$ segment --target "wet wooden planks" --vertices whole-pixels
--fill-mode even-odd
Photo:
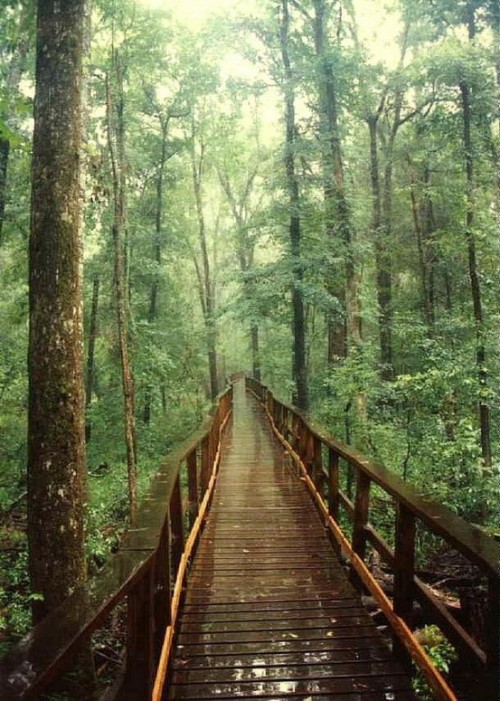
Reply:
[[[345,574],[303,484],[274,438],[257,405],[245,392],[243,382],[234,388],[234,418],[224,441],[220,471],[213,502],[190,576],[172,663],[167,695],[171,699],[279,699],[286,697],[312,700],[333,698],[339,701],[409,701],[415,698],[410,689],[410,681],[390,652]]]

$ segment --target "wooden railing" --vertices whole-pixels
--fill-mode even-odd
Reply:
[[[122,684],[139,698],[150,698],[164,642],[176,614],[179,592],[176,586],[186,567],[185,545],[192,547],[194,536],[191,528],[200,521],[199,509],[206,506],[206,494],[219,459],[222,431],[231,413],[232,401],[232,387],[218,397],[214,410],[201,428],[167,458],[156,476],[132,526],[125,535],[118,551],[89,585],[78,590],[49,615],[8,655],[0,663],[0,700],[5,701],[18,701],[37,698],[72,665],[76,653],[82,649],[94,632],[101,628],[109,615],[120,603],[127,603],[127,637],[124,675],[116,683],[117,694]]]
[[[354,580],[372,593],[395,632],[394,649],[406,663],[410,657],[419,665],[433,689],[436,699],[455,698],[428,666],[429,661],[411,634],[415,602],[419,603],[429,621],[436,623],[458,652],[461,663],[479,672],[481,679],[480,701],[498,701],[500,697],[499,637],[500,623],[500,550],[497,542],[480,529],[473,526],[448,509],[425,497],[400,477],[314,426],[296,409],[276,399],[268,388],[248,377],[247,386],[258,398],[266,410],[276,433],[304,470],[304,475],[339,549],[350,561]],[[478,569],[485,582],[488,600],[488,614],[486,620],[485,642],[482,647],[431,590],[416,574],[416,527],[427,529],[457,550]],[[390,546],[370,521],[371,485],[376,485],[387,494],[394,505],[394,547]],[[393,574],[392,602],[373,578],[366,564],[368,545],[377,553]],[[351,523],[351,537],[347,538],[338,523],[346,520]],[[350,499],[341,485],[352,483],[356,486],[354,498]]]

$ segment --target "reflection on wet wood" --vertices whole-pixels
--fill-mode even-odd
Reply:
[[[212,505],[191,571],[179,627],[166,697],[173,699],[234,699],[247,698],[278,699],[286,696],[311,699],[332,698],[351,701],[414,701],[409,678],[393,658],[387,645],[366,611],[334,552],[327,532],[300,477],[276,441],[256,404],[244,391],[243,382],[234,388],[234,415],[224,441],[220,471]],[[314,464],[320,461],[315,453]]]

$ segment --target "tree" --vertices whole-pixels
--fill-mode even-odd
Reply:
[[[191,171],[197,218],[199,247],[201,258],[201,265],[199,264],[197,256],[193,254],[198,284],[200,302],[205,324],[211,399],[214,400],[218,393],[217,346],[217,326],[215,314],[215,282],[211,267],[209,254],[203,190],[206,156],[206,145],[202,131],[197,130],[194,116],[191,123],[190,147]]]
[[[433,23],[447,36],[441,51],[434,60],[439,64],[440,80],[453,91],[450,97],[459,107],[461,123],[461,156],[463,163],[464,178],[461,184],[465,209],[460,227],[463,231],[466,245],[469,286],[475,337],[475,352],[477,383],[477,405],[481,451],[485,474],[489,474],[492,463],[490,394],[487,364],[486,325],[484,303],[484,290],[481,279],[478,215],[479,211],[478,203],[480,188],[478,180],[478,169],[483,161],[481,143],[487,134],[488,145],[490,131],[486,106],[488,102],[487,91],[492,78],[496,78],[495,51],[492,52],[493,62],[490,77],[486,69],[486,80],[478,78],[481,68],[486,68],[480,47],[477,41],[479,18],[484,12],[495,28],[495,5],[481,0],[464,0],[456,5],[445,2],[436,3],[430,15]],[[457,30],[466,32],[468,44],[459,44],[454,34]],[[492,162],[496,165],[496,157],[493,153]],[[433,65],[433,71],[439,66]]]
[[[302,285],[303,277],[301,254],[300,194],[296,166],[297,131],[295,113],[295,100],[294,77],[290,57],[290,18],[288,0],[281,1],[280,45],[283,68],[283,88],[285,108],[285,126],[286,132],[284,162],[289,201],[290,218],[289,229],[290,248],[292,269],[293,348],[293,373],[296,389],[294,400],[299,408],[307,410],[309,405],[309,397],[306,358],[306,323]]]
[[[146,95],[149,103],[149,107],[158,122],[160,133],[160,151],[157,166],[155,189],[156,193],[153,242],[153,255],[156,266],[156,272],[153,277],[150,290],[148,314],[148,323],[152,328],[156,325],[158,317],[158,300],[160,284],[160,273],[162,261],[162,251],[164,243],[163,225],[164,207],[164,186],[166,166],[169,159],[175,155],[180,149],[179,145],[169,145],[169,128],[171,120],[183,116],[187,116],[187,112],[175,110],[175,104],[167,108],[159,104],[151,89],[146,89]],[[152,385],[148,384],[145,391],[143,417],[144,423],[149,424],[151,417],[151,408],[153,389]]]
[[[344,189],[344,177],[339,129],[338,98],[337,83],[332,65],[333,59],[329,44],[327,26],[332,7],[324,0],[313,0],[314,16],[305,15],[314,28],[314,42],[317,66],[316,75],[318,94],[319,136],[321,149],[325,214],[325,226],[327,237],[326,245],[341,248],[344,242],[337,240],[342,232],[350,241],[350,227],[348,209]],[[346,356],[347,350],[346,327],[345,317],[346,311],[346,293],[345,286],[333,269],[329,269],[326,287],[329,293],[337,302],[337,317],[340,311],[344,318],[338,319],[331,313],[328,319],[328,363],[332,367],[337,360]]]
[[[318,63],[317,79],[320,122],[320,136],[322,144],[322,158],[327,235],[330,239],[337,238],[341,247],[345,273],[345,291],[341,293],[340,298],[345,305],[346,327],[346,351],[357,363],[361,355],[363,339],[360,289],[361,285],[361,277],[355,254],[355,231],[351,209],[348,199],[340,124],[340,116],[338,78],[334,69],[332,50],[328,44],[327,35],[328,18],[332,12],[332,4],[326,0],[313,0],[314,14],[312,19],[315,50]],[[366,397],[361,385],[356,392],[356,401],[359,417],[363,423],[366,416]],[[332,326],[330,321],[329,328],[329,361],[334,360],[332,337]],[[342,11],[339,11],[336,33],[338,38],[342,35]],[[328,288],[333,291],[334,285],[329,281]],[[335,277],[335,270],[330,271],[331,278]],[[339,347],[340,354],[344,355]]]
[[[265,152],[260,142],[260,125],[258,96],[254,93],[251,101],[247,99],[239,105],[238,115],[233,114],[230,119],[222,118],[218,129],[223,129],[226,134],[226,144],[220,155],[217,171],[220,184],[226,198],[235,231],[235,236],[233,245],[241,276],[242,296],[244,303],[244,314],[245,324],[249,327],[253,377],[260,381],[261,377],[259,315],[256,311],[256,286],[253,278],[255,269],[255,252],[258,239],[258,231],[262,223],[263,197],[264,193],[259,186],[259,176],[265,156]],[[243,112],[252,115],[252,127],[245,129],[242,123]],[[230,94],[230,98],[234,104],[236,95]],[[238,86],[241,94],[243,86]],[[260,196],[255,197],[257,191]]]
[[[481,285],[478,266],[475,235],[474,228],[476,211],[475,194],[475,161],[472,136],[473,111],[472,102],[472,92],[470,82],[467,77],[461,77],[459,84],[461,99],[463,126],[463,138],[466,181],[466,212],[465,231],[468,254],[468,264],[470,284],[476,333],[476,359],[479,388],[479,399],[478,404],[482,455],[485,466],[489,471],[492,461],[490,429],[490,407],[487,399],[488,391],[488,372],[486,368],[486,350],[484,336],[485,328]],[[473,2],[469,2],[466,7],[469,42],[473,42],[476,33],[475,20],[475,8]]]
[[[99,295],[100,279],[98,274],[94,274],[93,280],[91,310],[88,337],[88,345],[86,367],[85,387],[86,425],[85,431],[86,433],[86,442],[89,442],[91,435],[91,423],[88,416],[88,412],[92,399],[95,382],[95,348],[98,330],[97,329],[97,319],[99,299]]]
[[[38,621],[85,580],[86,571],[84,551],[85,451],[82,321],[82,265],[80,171],[80,157],[82,141],[82,60],[84,36],[85,0],[38,0],[35,116],[32,174],[32,223],[30,241],[30,298],[28,460],[28,526],[30,571],[32,590],[43,597],[33,605],[34,622]]]
[[[383,176],[383,188],[380,183],[379,162],[379,139],[380,119],[385,109],[389,91],[389,85],[384,88],[376,109],[368,113],[365,118],[369,128],[370,144],[370,175],[373,206],[372,223],[376,269],[377,296],[379,311],[379,332],[381,377],[386,380],[391,380],[393,376],[392,328],[393,330],[391,237],[392,217],[394,150],[397,133],[400,127],[410,117],[402,117],[402,111],[405,86],[402,74],[407,46],[408,32],[408,24],[403,31],[401,46],[401,55],[395,81],[392,124],[387,116],[388,128],[383,140],[384,146],[385,164]]]
[[[113,204],[113,217],[112,232],[114,255],[114,287],[123,394],[125,444],[126,448],[130,519],[134,517],[137,505],[137,456],[135,414],[135,387],[129,348],[129,310],[127,277],[128,261],[127,256],[126,167],[125,144],[125,117],[124,74],[125,68],[121,53],[113,46],[111,60],[111,71],[114,77],[106,76],[106,99],[108,144],[112,174]],[[115,90],[113,95],[112,84]]]

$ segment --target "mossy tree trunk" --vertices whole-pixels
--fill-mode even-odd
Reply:
[[[29,562],[32,591],[42,595],[43,599],[34,603],[33,616],[35,624],[48,612],[56,607],[84,581],[86,574],[84,549],[85,451],[82,308],[82,251],[81,228],[80,157],[82,138],[82,117],[81,98],[85,0],[38,0],[35,117],[32,172],[32,217],[30,243],[30,306],[28,452],[28,520]]]

